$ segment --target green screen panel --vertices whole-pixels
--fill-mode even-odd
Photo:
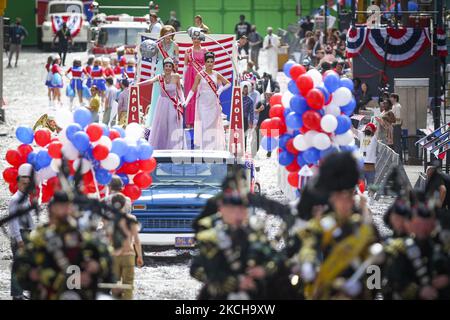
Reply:
[[[290,9],[295,10],[296,8],[296,6],[298,2],[297,0],[282,0],[283,7],[286,11],[286,9]],[[306,2],[304,1],[299,1],[302,2]]]
[[[260,34],[263,36],[266,34],[266,30],[268,26],[270,26],[274,28],[274,32],[276,33],[278,27],[282,27],[281,15],[280,12],[276,11],[258,11],[256,12],[255,13],[255,23]]]
[[[207,10],[220,10],[222,7],[222,0],[194,0],[195,4],[195,9],[198,13],[198,11]],[[189,1],[183,0],[187,2],[192,2],[192,0],[187,0]]]
[[[246,17],[246,21],[252,23],[251,18],[251,12],[249,11],[245,11],[241,10],[239,11],[226,11],[224,14],[224,28],[223,33],[230,34],[234,34],[234,30],[235,26],[239,21],[239,16],[243,13]]]
[[[224,9],[227,10],[246,11],[247,11],[251,10],[251,6],[252,0],[225,0],[223,1],[224,5]]]
[[[27,30],[29,35],[24,40],[23,45],[37,45],[37,38],[36,21],[34,11],[35,5],[35,1],[27,1],[8,1],[4,16],[10,18],[11,24],[14,24],[16,17],[20,17],[22,20],[22,24]]]
[[[283,13],[283,20],[282,22],[284,26],[283,28],[288,28],[286,27],[290,24],[296,24],[299,19],[299,17],[297,17],[295,10],[285,10]]]
[[[281,8],[281,1],[279,0],[254,0],[254,9],[256,10],[260,9],[278,10]]]
[[[212,34],[223,33],[222,29],[223,15],[218,11],[198,11],[197,10],[196,15],[201,15],[203,19],[203,23],[207,25],[210,29],[210,33]]]

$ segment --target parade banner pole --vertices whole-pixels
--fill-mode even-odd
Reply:
[[[0,58],[1,56],[0,63],[0,109],[4,108],[3,107],[3,66],[4,44],[4,12],[6,8],[7,4],[7,0],[0,0]],[[1,120],[5,121],[5,117]]]

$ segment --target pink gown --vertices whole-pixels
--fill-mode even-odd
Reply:
[[[183,122],[182,118],[178,119],[177,116],[177,112],[172,102],[162,90],[156,105],[153,123],[148,141],[151,146],[156,150],[173,149],[185,149]],[[166,89],[170,96],[174,97],[176,94],[176,84],[171,83],[166,85]]]
[[[224,151],[226,147],[225,142],[225,135],[222,117],[222,109],[217,97],[206,81],[202,78],[198,87],[197,92],[195,113],[194,136],[194,144],[199,148],[205,150],[217,150]],[[217,72],[213,71],[211,78],[217,86]]]
[[[187,97],[194,83],[197,72],[193,66],[191,62],[193,57],[203,68],[205,63],[204,58],[204,54],[206,53],[206,49],[201,48],[201,51],[193,51],[192,46],[187,53],[188,55],[188,63],[186,67],[187,68],[184,74],[184,86],[185,96]],[[186,125],[193,126],[195,117],[195,111],[196,99],[195,94],[191,99],[189,103],[186,107],[185,114],[185,121]]]

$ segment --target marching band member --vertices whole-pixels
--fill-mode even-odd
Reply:
[[[175,66],[174,61],[169,57],[163,60],[164,73],[156,76],[149,81],[151,83],[159,83],[161,90],[161,94],[158,98],[155,111],[154,120],[154,124],[152,127],[149,138],[149,143],[156,149],[185,149],[183,123],[183,110],[184,98],[180,83],[180,76],[174,72]]]
[[[185,106],[189,102],[197,90],[195,112],[194,135],[194,142],[200,149],[219,150],[225,150],[225,136],[222,117],[222,110],[219,98],[221,93],[231,86],[230,82],[219,73],[213,70],[214,66],[215,56],[213,52],[207,52],[205,55],[205,70],[203,70],[196,76],[194,84],[186,100]],[[223,84],[221,88],[217,89],[219,84]]]

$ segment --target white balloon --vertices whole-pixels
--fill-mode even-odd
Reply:
[[[331,114],[327,114],[321,118],[321,128],[326,132],[330,133],[335,131],[338,125],[338,122],[335,116]]]
[[[324,107],[326,115],[327,114],[332,115],[336,117],[341,114],[341,110],[340,110],[339,106],[338,106],[334,104],[330,103],[330,104]]]
[[[352,143],[353,140],[354,142],[354,136],[351,130],[349,130],[343,134],[337,135],[334,137],[334,141],[339,145],[348,145]]]
[[[306,140],[311,147],[314,139],[314,138],[318,133],[318,132],[314,130],[309,130],[311,131],[306,132],[305,137]]]
[[[332,98],[332,103],[333,103],[339,106],[344,106],[351,102],[352,97],[352,93],[348,88],[344,87],[340,87],[333,93]]]
[[[69,160],[75,160],[79,157],[79,153],[77,149],[75,148],[71,142],[69,142],[64,145],[63,146],[61,150],[63,155]]]
[[[290,101],[294,95],[289,91],[287,89],[286,92],[283,93],[282,98],[282,104],[285,108],[289,108],[290,106]]]
[[[321,73],[316,69],[314,68],[307,71],[307,74],[312,78],[314,85],[314,87],[318,86],[323,80]]]
[[[58,135],[60,141],[63,145],[63,146],[67,144],[68,143],[70,143],[70,140],[67,138],[66,133],[66,128],[63,128],[59,134]]]
[[[86,159],[79,159],[79,158],[75,160],[73,164],[73,168],[77,171],[81,163],[81,173],[84,174],[88,172],[91,168],[91,162]]]
[[[308,149],[311,146],[307,141],[304,135],[299,134],[299,135],[296,136],[293,141],[293,144],[296,149],[300,151],[304,151]]]
[[[113,153],[110,153],[106,159],[105,159],[100,162],[102,167],[108,170],[113,170],[117,168],[120,164],[120,160],[119,156]]]
[[[73,115],[69,110],[60,108],[62,109],[58,109],[55,114],[55,121],[56,123],[59,127],[64,129],[65,128],[70,124],[74,122]]]
[[[36,172],[36,182],[39,184],[41,184],[47,180],[55,176],[56,176],[56,172],[49,166],[48,166]]]
[[[100,139],[95,142],[92,143],[93,146],[95,146],[99,144],[107,147],[109,151],[110,151],[112,147],[112,143],[109,137],[105,136],[102,136]]]
[[[51,164],[50,162],[50,167],[56,172],[58,172],[59,171],[62,164],[62,160],[60,159],[52,159]]]
[[[313,142],[313,146],[318,149],[321,150],[325,150],[329,148],[331,144],[330,138],[324,133],[319,133],[314,137]]]
[[[143,128],[140,124],[136,123],[131,123],[127,125],[125,129],[126,137],[129,137],[135,141],[139,140],[139,138],[143,137]]]

